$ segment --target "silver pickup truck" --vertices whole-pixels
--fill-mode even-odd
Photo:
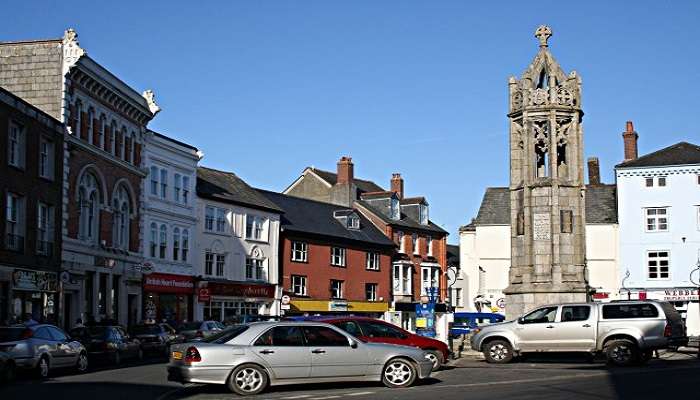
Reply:
[[[642,301],[624,301],[605,303],[560,304],[543,306],[533,310],[516,320],[485,326],[476,330],[471,339],[471,348],[484,354],[486,361],[492,363],[506,363],[522,353],[535,352],[584,352],[592,354],[604,353],[609,363],[624,366],[648,361],[656,349],[687,345],[688,339],[685,326],[680,315],[670,303],[650,300]]]

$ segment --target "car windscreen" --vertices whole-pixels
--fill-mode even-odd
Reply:
[[[201,328],[202,322],[188,322],[180,325],[177,329],[179,331],[184,331],[197,330]]]
[[[135,335],[139,335],[158,334],[162,331],[161,330],[160,326],[156,325],[135,325],[131,330],[132,334]]]
[[[26,328],[22,327],[2,327],[0,330],[0,342],[7,342],[21,340],[22,334]]]
[[[209,336],[201,340],[203,342],[213,343],[220,344],[226,343],[238,336],[249,328],[247,325],[235,325],[215,334]]]

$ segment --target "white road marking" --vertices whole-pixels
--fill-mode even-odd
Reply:
[[[309,400],[319,400],[334,399],[341,398],[341,396],[339,395],[330,395],[332,396],[316,397],[309,398]]]
[[[355,392],[346,394],[346,396],[360,396],[373,394],[376,392],[372,392],[371,391],[367,392]]]
[[[299,399],[304,399],[310,397],[314,395],[298,395],[294,396],[282,397],[280,399],[288,400]]]

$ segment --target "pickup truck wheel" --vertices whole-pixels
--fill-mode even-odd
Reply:
[[[606,344],[605,351],[608,363],[613,365],[622,366],[629,366],[638,362],[640,354],[635,343],[626,339],[616,339],[618,340],[613,340]]]
[[[513,358],[513,349],[509,342],[502,340],[494,340],[486,343],[483,347],[483,353],[485,358],[488,363],[503,364],[509,363]]]

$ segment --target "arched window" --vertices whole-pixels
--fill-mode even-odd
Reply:
[[[188,258],[189,242],[189,233],[187,229],[183,229],[182,234],[182,254],[181,261],[186,262]]]
[[[123,185],[120,185],[115,194],[113,201],[113,247],[128,250],[129,246],[130,216],[131,212],[129,195],[126,189]]]
[[[98,143],[94,144],[96,145],[103,149],[105,144],[104,142],[106,123],[106,118],[104,114],[101,114],[99,122],[98,139]]]
[[[126,127],[122,126],[121,132],[120,151],[120,155],[121,159],[125,160],[127,159],[125,149],[126,151],[127,132]]]
[[[160,240],[159,255],[161,259],[165,259],[166,257],[167,241],[167,228],[165,224],[164,224],[160,226]]]
[[[176,227],[173,230],[173,260],[176,261],[179,259],[180,245],[180,229]]]
[[[74,134],[76,137],[80,137],[81,132],[82,118],[82,102],[79,100],[76,101],[75,110],[76,114],[74,119],[75,121],[75,130]]]
[[[110,126],[110,152],[112,155],[116,155],[116,136],[118,132],[117,131],[117,126],[116,122],[112,119]]]
[[[150,190],[152,195],[158,195],[158,185],[159,171],[157,167],[151,165],[150,170]]]
[[[79,238],[92,243],[96,243],[99,237],[99,213],[100,195],[98,181],[92,173],[88,172],[81,177],[78,187],[79,218]]]
[[[98,144],[93,142],[94,126],[94,110],[91,106],[90,108],[88,108],[87,118],[88,120],[86,125],[87,127],[87,134],[88,142],[95,145]]]
[[[130,163],[134,163],[135,142],[136,138],[134,131],[132,131],[130,135],[129,146],[128,153],[127,151],[128,156],[128,160],[126,160]]]
[[[158,245],[158,228],[156,223],[151,223],[150,228],[150,241],[149,245],[150,253],[150,257],[155,258]]]

